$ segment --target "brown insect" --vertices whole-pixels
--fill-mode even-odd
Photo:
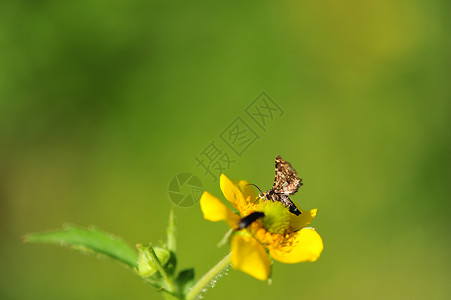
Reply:
[[[277,156],[275,160],[275,177],[272,189],[263,192],[256,186],[260,191],[259,197],[266,200],[278,201],[282,203],[287,207],[288,207],[290,212],[296,215],[302,214],[301,212],[289,197],[289,196],[294,194],[298,191],[299,187],[303,185],[302,180],[298,176],[296,172],[293,168],[290,163],[284,160],[281,156]]]

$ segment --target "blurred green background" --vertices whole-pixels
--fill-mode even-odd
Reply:
[[[226,172],[230,178],[250,180],[264,188],[272,186],[274,158],[280,154],[293,164],[305,183],[293,200],[305,209],[320,208],[313,225],[324,238],[325,250],[318,262],[292,265],[274,263],[272,287],[233,269],[206,295],[207,299],[451,299],[450,226],[450,60],[449,1],[267,1],[238,1],[79,1],[1,1],[0,11],[0,299],[160,299],[158,293],[117,264],[53,246],[22,244],[21,235],[60,227],[65,221],[85,226],[92,224],[122,237],[131,243],[163,240],[170,206],[166,188],[172,177],[181,172],[197,172],[205,189],[222,198],[218,185],[204,175],[193,159],[212,141],[265,89],[286,114],[270,123],[265,132],[255,127],[260,137]],[[228,247],[216,248],[228,226],[205,221],[198,206],[176,209],[180,268],[194,266],[199,277],[228,252]]]

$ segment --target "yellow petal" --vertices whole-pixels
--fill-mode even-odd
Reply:
[[[276,260],[283,263],[296,263],[309,261],[311,262],[316,261],[319,257],[323,249],[323,244],[322,240],[320,236],[314,229],[310,228],[304,228],[294,234],[294,236],[289,240],[285,246],[273,247],[269,246],[270,255]]]
[[[307,226],[312,222],[315,217],[317,213],[318,209],[313,209],[309,211],[305,211],[299,208],[301,212],[301,213],[298,217],[294,214],[290,214],[291,217],[290,222],[290,227],[291,225],[293,231],[295,231],[303,228]]]
[[[232,267],[248,274],[260,280],[265,280],[269,277],[271,270],[271,262],[263,246],[255,239],[249,236],[239,236],[235,235],[232,240],[231,245],[231,249],[232,253],[231,260]]]
[[[248,199],[253,200],[257,199],[257,195],[253,186],[249,184],[249,182],[245,180],[233,180],[232,182],[239,188],[245,198],[250,198]]]
[[[226,221],[230,227],[234,228],[234,229],[238,227],[238,222],[240,221],[240,217],[237,215],[222,202],[216,197],[209,193],[205,191],[202,195],[200,201],[200,205],[205,219],[215,222],[218,221]]]
[[[251,195],[250,190],[251,186],[245,188],[248,183],[247,181],[233,181],[229,179],[225,174],[221,174],[220,179],[220,187],[226,199],[237,209],[242,212],[249,207],[251,198],[246,198],[243,193],[245,189],[247,197]],[[253,200],[256,198],[251,199]]]

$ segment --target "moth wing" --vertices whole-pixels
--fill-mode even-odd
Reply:
[[[302,184],[302,180],[298,176],[296,172],[293,168],[290,163],[284,160],[281,156],[277,156],[275,160],[275,178],[273,186],[273,191],[277,194],[281,194],[289,196],[297,192],[299,188]]]

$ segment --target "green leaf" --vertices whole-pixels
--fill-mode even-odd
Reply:
[[[87,229],[72,225],[65,225],[62,230],[52,231],[54,232],[28,234],[24,236],[24,242],[50,244],[56,244],[64,246],[68,246],[80,251],[90,253],[95,253],[104,255],[121,262],[132,268],[137,268],[138,255],[136,251],[121,239],[110,234],[95,228],[94,227]]]
[[[176,283],[178,287],[179,291],[182,295],[186,295],[189,290],[191,289],[194,284],[194,278],[195,274],[193,268],[189,268],[189,269],[182,270],[178,275],[177,280],[176,278]]]
[[[164,267],[169,276],[173,276],[176,270],[177,262],[177,258],[175,253],[171,252],[170,251],[170,256],[165,266]]]

